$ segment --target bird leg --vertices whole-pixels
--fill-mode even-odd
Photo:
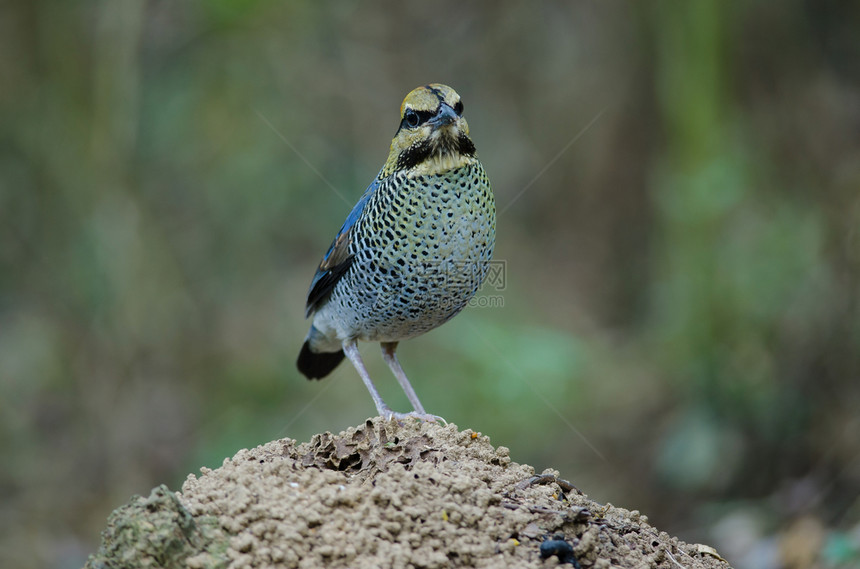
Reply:
[[[406,394],[415,411],[414,416],[427,420],[431,417],[435,420],[437,417],[427,414],[417,396],[398,360],[395,353],[398,342],[381,342],[383,358],[388,365],[395,376],[398,382]]]
[[[378,412],[384,419],[389,420],[396,414],[385,404],[375,386],[366,369],[357,346],[357,342],[355,339],[347,340],[342,343],[343,350],[348,359],[350,360],[360,376],[369,392],[376,406]]]
[[[408,380],[394,355],[397,343],[383,343],[383,355],[406,393],[416,411],[408,413],[397,413],[393,411],[385,404],[371,379],[358,350],[357,343],[355,339],[342,342],[343,349],[346,356],[352,363],[362,379],[374,402],[378,412],[385,420],[414,418],[419,420],[431,422],[444,421],[441,417],[427,414],[423,408]]]

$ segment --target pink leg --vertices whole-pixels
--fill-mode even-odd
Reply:
[[[375,405],[380,416],[387,420],[391,419],[394,414],[392,410],[385,404],[371,379],[358,350],[356,340],[343,341],[343,349],[346,356],[350,360],[360,376],[374,401]]]
[[[415,411],[420,414],[424,415],[426,413],[398,360],[395,353],[398,343],[396,342],[382,342],[381,345],[383,357],[385,361],[395,376],[398,382],[406,394]]]
[[[434,422],[438,421],[445,422],[443,418],[433,415],[427,414],[417,396],[398,360],[395,354],[398,342],[382,342],[381,345],[383,357],[395,376],[408,398],[414,409],[414,412],[403,415],[399,418],[412,417],[423,421]]]

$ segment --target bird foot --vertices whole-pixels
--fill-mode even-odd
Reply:
[[[448,424],[446,420],[440,416],[424,413],[420,413],[415,411],[407,413],[397,413],[387,409],[386,411],[382,416],[387,421],[395,420],[400,421],[408,419],[415,419],[422,422],[440,423],[444,425]]]

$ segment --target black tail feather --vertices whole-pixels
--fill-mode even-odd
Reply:
[[[332,372],[340,363],[344,359],[345,355],[343,351],[318,353],[312,352],[307,341],[305,341],[301,349],[297,362],[297,366],[300,372],[309,379],[319,379],[323,378]]]

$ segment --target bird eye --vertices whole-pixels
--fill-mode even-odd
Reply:
[[[420,121],[419,115],[415,111],[411,109],[407,109],[404,115],[404,119],[407,125],[412,128],[417,127]]]
[[[453,109],[458,116],[462,115],[464,108],[462,101],[457,101],[454,106]]]

